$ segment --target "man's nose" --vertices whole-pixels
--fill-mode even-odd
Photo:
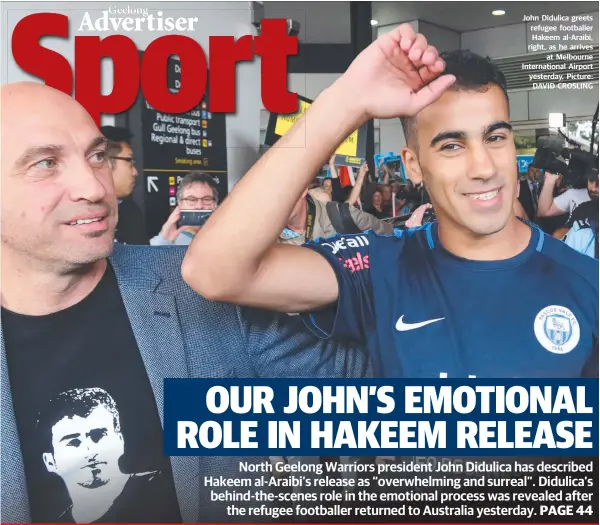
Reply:
[[[475,147],[469,148],[469,164],[467,172],[469,177],[473,179],[482,179],[487,180],[493,177],[496,173],[496,168],[492,156],[486,147],[482,144]]]
[[[86,439],[83,445],[84,448],[84,452],[86,459],[90,460],[90,461],[95,459],[97,455],[97,451],[94,450],[94,443],[90,441],[92,440]]]
[[[134,166],[132,166],[132,171],[134,179],[136,176],[137,178],[138,173],[137,168]]]
[[[101,202],[106,196],[106,190],[99,177],[100,177],[104,169],[108,170],[108,167],[100,169],[93,169],[85,159],[77,161],[72,161],[68,166],[64,174],[66,180],[67,188],[72,200],[86,200],[90,202]]]

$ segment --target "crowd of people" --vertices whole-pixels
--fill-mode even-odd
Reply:
[[[352,185],[344,187],[340,184],[334,154],[329,160],[329,176],[314,180],[300,198],[279,237],[279,242],[300,245],[310,240],[332,236],[337,233],[354,233],[370,230],[385,234],[393,232],[394,219],[405,219],[399,223],[404,227],[417,227],[422,225],[423,214],[432,207],[426,193],[409,181],[395,180],[382,159],[378,168],[381,173],[380,182],[369,180],[367,163],[363,162]],[[598,168],[590,165],[571,185],[565,184],[563,176],[529,165],[526,173],[519,174],[518,195],[514,208],[516,215],[540,226],[543,231],[560,239],[581,253],[598,258],[597,236],[598,196]],[[181,179],[177,192],[177,203],[159,233],[152,238],[148,238],[143,212],[131,197],[136,183],[137,175],[131,143],[133,137],[124,127],[104,126],[100,130],[111,143],[112,153],[108,160],[111,165],[119,209],[115,240],[125,244],[161,246],[172,245],[189,245],[201,227],[179,224],[182,210],[216,210],[220,201],[217,185],[210,175],[197,171],[190,172]]]
[[[181,180],[175,209],[156,237],[139,242],[143,224],[131,196],[137,175],[129,136],[118,129],[98,129],[88,113],[71,97],[35,82],[2,86],[2,314],[1,318],[2,398],[2,517],[5,522],[96,521],[127,522],[160,520],[172,522],[224,521],[224,505],[213,504],[201,480],[210,474],[236,478],[240,461],[259,462],[261,458],[163,456],[161,419],[164,378],[367,377],[411,378],[598,377],[598,264],[514,213],[519,189],[505,78],[489,60],[463,50],[442,55],[407,23],[379,38],[356,58],[346,73],[316,99],[307,112],[222,201],[208,176],[193,171]],[[313,189],[314,176],[349,133],[369,119],[401,117],[407,144],[401,159],[414,186],[426,189],[431,201],[413,212],[412,228],[401,230],[386,221],[390,209],[405,210],[401,190],[389,179],[359,209],[360,191],[337,201],[333,179]],[[578,214],[584,193],[568,190],[548,205],[547,194],[554,186],[553,174],[547,173],[534,210],[551,215],[555,207]],[[202,228],[180,225],[180,214],[186,209],[210,209],[213,214]],[[436,221],[420,226],[427,207],[434,207]],[[586,193],[598,192],[597,177]],[[356,179],[365,182],[365,167]]]
[[[598,259],[598,166],[593,164],[584,168],[566,183],[563,175],[529,165],[527,172],[520,179],[517,215],[539,225],[546,233],[563,240],[568,245],[581,253]]]

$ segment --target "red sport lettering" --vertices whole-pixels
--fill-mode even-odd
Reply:
[[[261,55],[261,95],[264,106],[272,112],[281,113],[295,113],[298,108],[298,95],[287,92],[287,56],[298,54],[298,39],[287,35],[287,25],[285,20],[263,20],[261,24],[261,36],[255,38],[255,53]],[[275,106],[279,107],[278,111],[270,110]]]
[[[144,55],[142,66],[142,89],[147,102],[153,107],[160,111],[167,113],[182,113],[193,109],[201,100],[205,93],[207,80],[206,59],[202,47],[195,41],[187,36],[171,35],[154,40],[148,47]],[[179,57],[181,70],[181,89],[176,93],[170,92],[167,86],[167,66],[170,56],[175,54]]]
[[[15,61],[24,71],[41,79],[48,85],[73,96],[73,75],[75,75],[75,97],[86,109],[99,126],[102,113],[119,113],[131,108],[141,88],[148,103],[158,111],[169,113],[183,113],[193,108],[205,95],[208,74],[206,56],[201,46],[193,39],[179,35],[168,35],[157,38],[146,48],[140,65],[138,50],[133,41],[126,36],[114,35],[102,39],[96,36],[75,36],[75,72],[63,55],[39,45],[43,36],[69,37],[69,21],[66,15],[47,13],[36,13],[23,18],[17,25],[12,36],[12,51]],[[294,113],[298,107],[298,95],[287,91],[287,57],[298,53],[298,38],[287,35],[286,20],[263,20],[259,37],[247,35],[235,41],[233,37],[211,37],[209,58],[211,95],[208,110],[217,113],[235,112],[235,68],[237,61],[252,60],[256,54],[261,56],[261,96],[266,109],[274,113]],[[179,56],[181,67],[181,87],[177,93],[170,92],[167,86],[167,63],[171,55]],[[112,93],[105,95],[101,92],[101,62],[104,57],[112,60],[114,72]]]
[[[54,36],[68,39],[69,31],[69,24],[67,16],[59,14],[41,13],[27,16],[18,23],[13,32],[11,44],[13,56],[17,64],[25,71],[35,76],[45,80],[46,85],[71,95],[73,87],[73,78],[70,64],[63,56],[56,52],[43,47],[38,42],[44,36]]]
[[[129,38],[119,35],[113,35],[103,39],[93,36],[76,38],[82,38],[76,43],[75,60],[75,98],[90,114],[99,126],[101,113],[120,113],[129,109],[136,99],[138,92],[139,81],[138,52],[136,46]],[[112,59],[114,71],[114,80],[112,92],[107,95],[101,95],[101,61],[105,56]]]
[[[224,36],[210,37],[209,45],[211,50],[209,67],[211,74],[210,83],[211,93],[210,106],[211,112],[223,112],[230,113],[235,112],[235,66],[238,61],[253,59],[253,39],[251,35],[246,35],[235,41],[233,37]]]

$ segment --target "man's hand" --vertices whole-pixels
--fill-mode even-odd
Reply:
[[[346,202],[354,206],[359,199],[363,184],[366,176],[368,172],[368,165],[365,160],[360,167],[355,184],[351,192],[346,201]]]
[[[177,224],[180,218],[181,210],[177,205],[163,226],[160,233],[161,237],[170,242],[174,242],[178,236],[184,228],[178,228]]]
[[[410,217],[405,223],[405,228],[414,228],[422,226],[422,222],[424,214],[427,210],[432,208],[431,204],[427,203],[420,206],[416,209]]]
[[[364,163],[360,166],[359,171],[357,176],[357,180],[362,179],[367,175],[368,171],[368,165],[366,162],[362,162]]]
[[[388,118],[414,116],[421,110],[438,99],[456,80],[452,75],[441,75],[445,67],[443,60],[439,58],[437,50],[428,44],[426,38],[421,34],[416,34],[409,24],[404,24],[377,39],[356,58],[346,72],[336,82],[346,90],[354,94],[352,98],[354,105],[358,104],[366,120],[373,118]]]
[[[547,183],[551,185],[554,188],[560,179],[560,174],[555,174],[548,171],[545,171],[545,175],[544,176],[545,180],[545,184]]]

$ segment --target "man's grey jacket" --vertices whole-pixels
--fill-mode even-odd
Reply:
[[[163,416],[163,378],[350,377],[362,376],[369,373],[366,353],[361,349],[346,347],[317,339],[304,329],[299,318],[208,301],[198,295],[182,280],[180,270],[185,248],[173,247],[126,246],[117,244],[110,260],[115,272],[122,297],[154,394],[161,420]],[[171,457],[171,463],[180,508],[184,522],[226,521],[225,504],[210,503],[210,488],[204,488],[204,476],[234,476],[239,473],[239,460],[261,462],[267,458],[214,457]],[[3,336],[0,340],[1,360],[1,521],[5,523],[24,523],[30,521],[26,482],[11,395]]]

